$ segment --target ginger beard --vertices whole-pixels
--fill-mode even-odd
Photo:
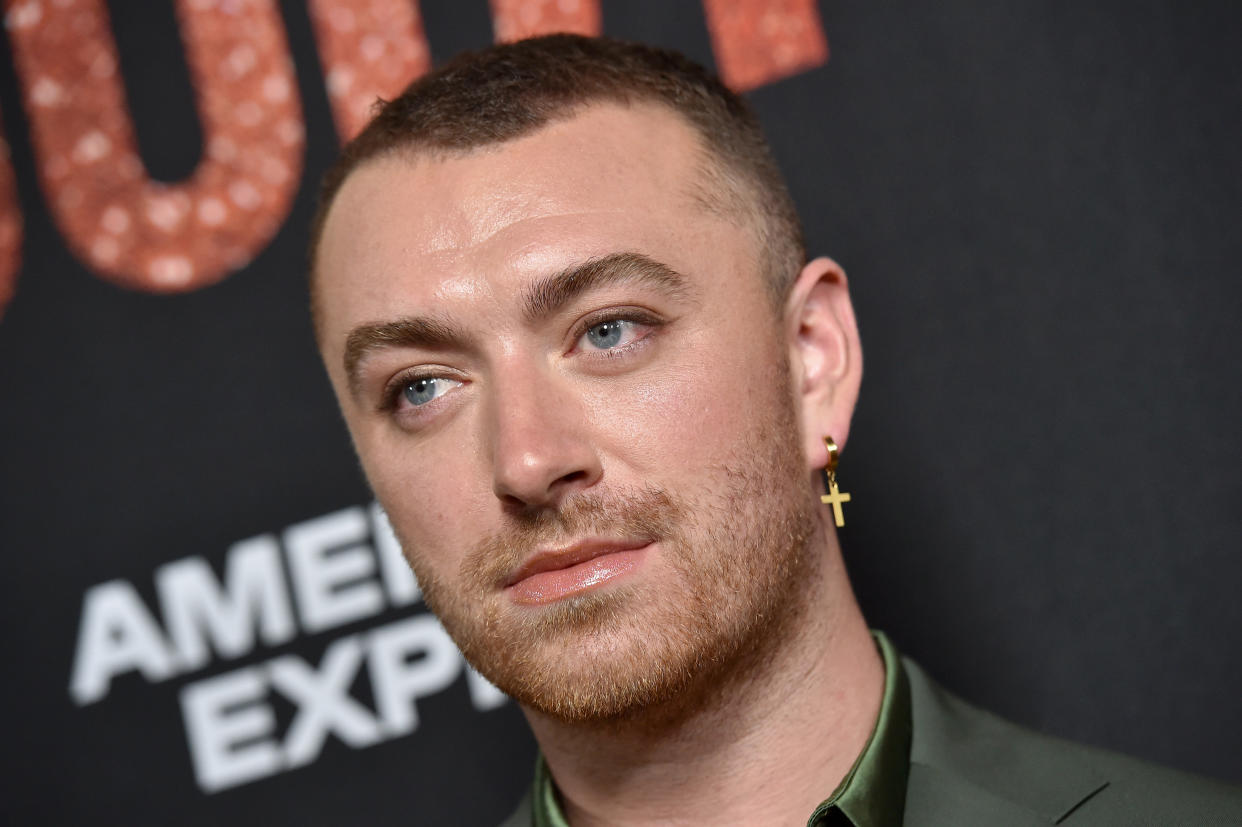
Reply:
[[[471,665],[522,706],[571,724],[634,722],[643,715],[669,723],[706,706],[725,680],[744,678],[788,637],[806,603],[821,561],[808,548],[815,529],[816,500],[807,479],[785,368],[768,416],[742,435],[724,461],[705,468],[699,493],[694,498],[650,487],[627,490],[590,490],[565,501],[560,508],[521,518],[508,516],[509,526],[485,539],[463,559],[452,585],[418,556],[417,545],[401,541],[428,603]],[[648,538],[659,543],[658,574],[537,607],[513,605],[502,592],[507,577],[540,546],[554,546],[587,536]]]

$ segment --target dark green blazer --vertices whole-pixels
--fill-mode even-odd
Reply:
[[[938,687],[913,661],[902,659],[911,692],[913,732],[904,821],[905,827],[1033,827],[1060,824],[1076,827],[1225,827],[1242,827],[1242,789],[1032,732],[970,705]],[[530,794],[502,827],[532,827]]]
[[[1169,827],[1173,824],[1200,827],[1242,826],[1242,789],[1032,732],[970,705],[938,687],[914,662],[902,659],[911,687],[913,734],[904,824],[922,827],[993,825],[1011,827],[1062,824],[1078,827]]]

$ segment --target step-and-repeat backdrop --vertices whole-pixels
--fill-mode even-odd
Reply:
[[[850,272],[866,348],[867,380],[841,477],[855,496],[842,541],[868,617],[957,692],[1032,726],[1241,783],[1242,600],[1242,288],[1242,161],[1242,8],[1230,2],[815,3],[810,0],[422,0],[7,0],[0,53],[0,538],[5,790],[0,808],[11,823],[495,823],[528,783],[534,748],[517,708],[468,668],[431,615],[360,475],[314,350],[306,313],[304,249],[317,180],[345,140],[362,128],[372,104],[459,50],[553,30],[608,34],[675,47],[712,66],[758,108],[805,217],[812,252],[833,254]]]

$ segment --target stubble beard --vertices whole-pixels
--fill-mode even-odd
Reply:
[[[462,560],[455,589],[408,551],[426,601],[465,656],[481,674],[524,707],[572,725],[639,726],[645,723],[667,728],[720,700],[732,684],[752,678],[791,634],[807,604],[820,561],[808,548],[815,529],[813,492],[809,488],[792,410],[782,405],[741,442],[736,453],[710,469],[704,496],[691,499],[651,487],[622,491],[586,492],[567,501],[557,510],[514,520],[511,526],[485,539]],[[663,575],[577,595],[543,607],[515,606],[501,591],[506,577],[536,549],[586,536],[645,537],[658,541]]]

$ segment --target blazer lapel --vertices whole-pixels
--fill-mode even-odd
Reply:
[[[1044,825],[1061,823],[1078,805],[1109,784],[1107,779],[1078,758],[1078,746],[1030,731],[971,706],[941,689],[912,661],[902,661],[911,686],[913,737],[911,748],[911,775],[907,797],[905,823],[913,825]]]

